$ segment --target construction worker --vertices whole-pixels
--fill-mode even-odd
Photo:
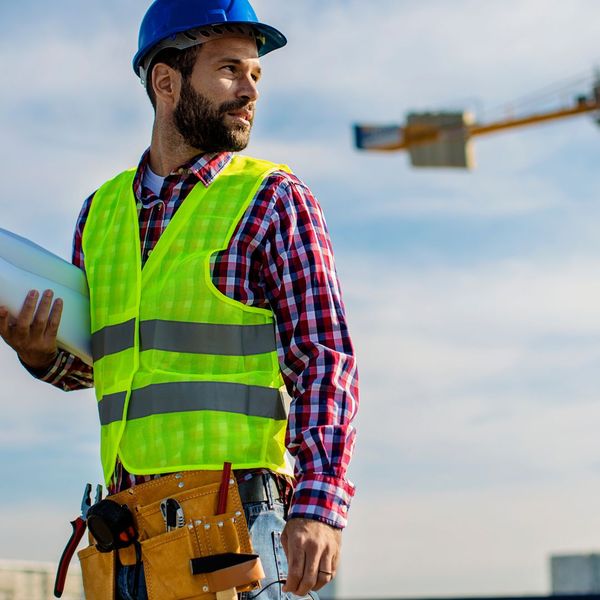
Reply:
[[[17,318],[0,306],[0,333],[32,375],[66,391],[95,386],[100,416],[102,464],[109,492],[114,495],[179,471],[223,469],[223,462],[232,461],[254,549],[260,554],[266,575],[263,585],[285,579],[286,584],[270,586],[261,596],[277,598],[286,593],[303,596],[333,580],[340,556],[341,534],[354,488],[345,477],[356,435],[351,424],[357,409],[357,372],[327,231],[320,208],[307,186],[284,166],[238,155],[248,144],[259,95],[262,56],[287,44],[281,32],[259,21],[248,0],[154,0],[142,21],[133,67],[147,91],[155,111],[151,144],[136,168],[117,175],[86,200],[75,228],[73,263],[86,271],[90,294],[94,369],[55,345],[63,305],[51,290],[30,292]],[[116,573],[116,598],[147,598],[143,570],[122,564]],[[280,389],[284,385],[292,399],[288,407],[282,407]],[[286,448],[293,459],[292,471],[285,462]]]

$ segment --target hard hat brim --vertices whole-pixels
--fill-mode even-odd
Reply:
[[[215,23],[214,26],[237,25],[249,26],[253,28],[262,35],[265,41],[258,49],[258,56],[261,57],[286,45],[288,40],[280,31],[273,27],[260,22],[236,21],[229,21],[224,23]],[[152,44],[140,49],[133,58],[133,68],[136,75],[140,76],[140,69],[146,57],[156,44]],[[188,30],[188,27],[175,30],[171,33],[174,35]]]

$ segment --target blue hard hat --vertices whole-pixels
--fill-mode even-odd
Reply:
[[[144,17],[140,28],[138,50],[133,60],[133,69],[143,80],[144,74],[141,69],[149,56],[158,45],[161,49],[169,47],[182,49],[201,43],[198,39],[177,35],[198,28],[212,26],[231,26],[240,25],[251,26],[261,43],[258,44],[258,55],[262,56],[285,45],[287,41],[284,35],[276,29],[258,21],[256,14],[248,0],[154,0]]]

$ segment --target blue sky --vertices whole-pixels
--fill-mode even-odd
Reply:
[[[590,116],[479,139],[474,143],[478,168],[472,172],[414,171],[405,154],[363,154],[352,149],[352,122],[400,123],[408,111],[465,108],[486,113],[554,83],[591,72],[600,59],[600,5],[593,0],[457,0],[453,1],[255,0],[257,14],[289,35],[289,47],[265,57],[261,100],[249,154],[289,164],[319,197],[330,229],[361,372],[362,396],[358,444],[351,475],[358,488],[346,535],[340,591],[346,597],[548,592],[547,556],[552,552],[600,550],[600,525],[595,510],[600,492],[599,394],[600,328],[600,180],[597,167],[600,132]],[[146,1],[59,0],[51,4],[28,0],[0,5],[0,58],[3,74],[0,110],[3,176],[2,225],[68,258],[74,221],[84,198],[114,173],[136,163],[149,141],[152,112],[130,66]],[[0,558],[56,560],[68,536],[85,481],[99,479],[97,417],[91,392],[65,394],[31,379],[4,346],[0,351],[0,447],[3,467]]]

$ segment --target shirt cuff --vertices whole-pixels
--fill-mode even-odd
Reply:
[[[42,381],[50,383],[54,383],[54,381],[57,377],[64,369],[65,364],[71,355],[65,351],[59,350],[54,362],[44,369],[36,369],[32,368],[26,364],[19,358],[19,360],[25,369],[34,377]]]
[[[355,488],[352,483],[342,478],[323,474],[303,474],[296,485],[287,518],[305,518],[317,520],[339,529],[343,529],[347,524],[347,516],[351,500],[355,492]]]

